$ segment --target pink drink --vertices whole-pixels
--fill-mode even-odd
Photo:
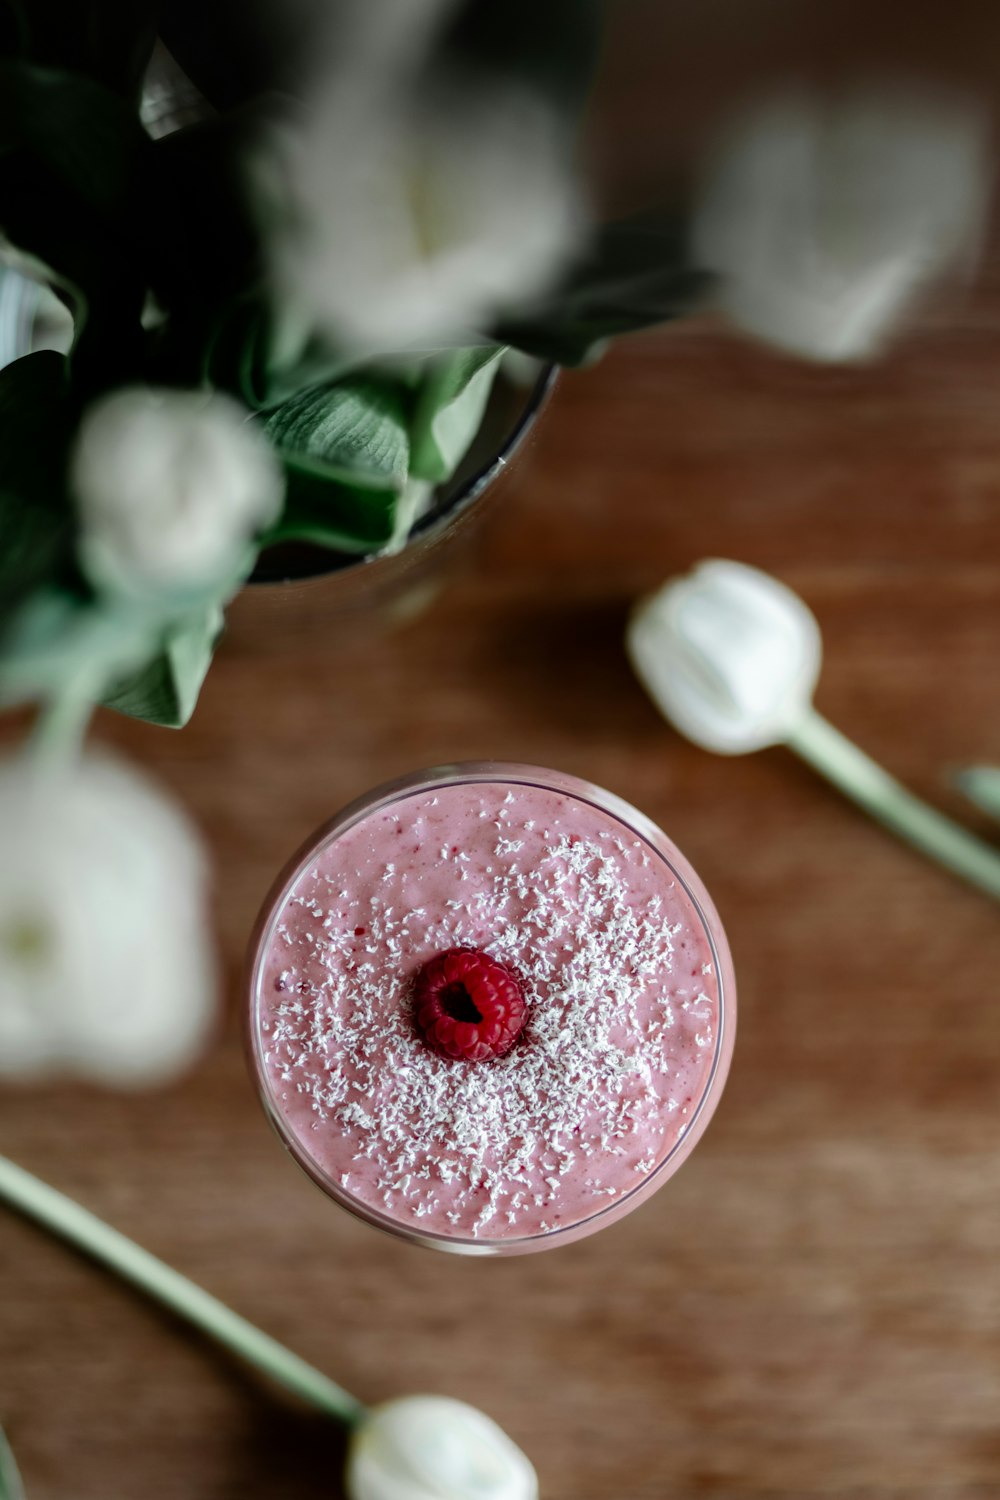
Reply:
[[[732,1050],[736,998],[728,946],[708,894],[679,851],[640,813],[604,791],[559,773],[518,765],[472,764],[410,777],[369,794],[317,833],[280,879],[259,919],[251,968],[251,1051],[266,1107],[287,1148],[320,1186],[363,1219],[407,1238],[460,1253],[505,1254],[538,1250],[591,1233],[637,1206],[676,1170],[702,1132],[721,1093]],[[475,1062],[444,1057],[429,1046],[414,1021],[413,977],[433,955],[456,948],[481,950],[519,973],[528,999],[527,1024],[507,1055]]]

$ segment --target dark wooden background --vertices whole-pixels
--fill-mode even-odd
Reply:
[[[565,379],[527,460],[495,507],[476,561],[424,617],[391,635],[360,640],[336,626],[271,633],[251,607],[222,647],[192,725],[178,735],[102,715],[96,732],[166,781],[200,821],[213,853],[230,1009],[204,1064],[177,1088],[128,1098],[69,1086],[5,1092],[0,1103],[0,1147],[204,1284],[368,1401],[419,1390],[452,1393],[491,1412],[537,1462],[546,1500],[819,1500],[997,1500],[1000,1484],[1000,911],[874,828],[783,751],[721,761],[677,739],[645,700],[622,655],[622,624],[633,596],[707,554],[731,555],[774,571],[810,601],[826,637],[819,708],[919,790],[948,806],[948,767],[1000,757],[1000,329],[987,304],[909,336],[882,366],[863,372],[809,370],[695,324],[623,345],[595,369]],[[635,801],[667,829],[703,873],[728,926],[739,974],[740,1016],[732,1080],[704,1143],[667,1189],[618,1226],[570,1248],[505,1262],[462,1261],[396,1244],[331,1206],[281,1153],[252,1094],[240,1051],[238,971],[254,911],[277,867],[318,821],[371,784],[414,767],[465,757],[514,758],[576,771]],[[168,1318],[25,1224],[0,1217],[0,1406],[33,1500],[314,1500],[338,1494],[337,1433],[237,1370]]]

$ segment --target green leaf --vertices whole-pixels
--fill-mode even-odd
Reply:
[[[39,167],[72,191],[75,197],[105,212],[119,207],[137,180],[138,173],[152,146],[132,108],[120,97],[88,77],[20,62],[0,61],[0,153],[26,151]]]
[[[261,548],[287,541],[304,541],[336,550],[364,555],[384,548],[394,536],[396,514],[401,492],[394,489],[366,489],[338,482],[308,468],[302,468],[286,460],[286,498],[282,517],[261,539]]]
[[[46,67],[59,68],[86,75],[130,99],[136,98],[155,43],[157,6],[150,0],[5,0],[0,6],[0,51]]]
[[[72,556],[74,520],[65,482],[67,455],[74,427],[75,408],[67,382],[65,358],[54,351],[38,351],[0,369],[0,623],[39,583],[63,573]]]
[[[0,1500],[25,1500],[25,1493],[20,1475],[11,1450],[4,1433],[0,1428]]]
[[[451,477],[478,432],[500,362],[502,346],[453,350],[436,357],[429,363],[418,390],[410,431],[411,452],[410,473],[417,478],[439,483]]]
[[[30,41],[26,19],[23,12],[23,7],[19,0],[0,0],[0,56],[21,56],[27,53]]]
[[[115,685],[102,699],[104,705],[129,716],[164,726],[178,728],[186,724],[194,711],[200,690],[211,662],[215,645],[223,628],[222,609],[214,605],[208,609],[173,624],[167,629],[161,651],[149,662]]]
[[[0,491],[0,621],[33,589],[55,574],[67,554],[72,531],[70,521],[57,518],[46,508],[10,491]]]
[[[407,477],[409,454],[406,407],[401,393],[389,384],[366,377],[355,377],[331,386],[310,388],[285,402],[270,414],[263,428],[277,448],[296,463],[338,479],[371,488],[401,488]]]
[[[73,428],[75,412],[68,382],[65,356],[53,350],[40,350],[17,359],[0,369],[0,487],[36,494],[42,501],[51,501],[54,483],[62,478],[67,441]]]
[[[200,379],[219,389],[230,391],[252,410],[274,409],[315,386],[328,386],[345,375],[353,363],[318,338],[308,337],[289,354],[281,355],[275,347],[275,330],[270,312],[260,297],[253,294],[231,301],[218,315],[203,347]]]
[[[280,118],[278,101],[267,96],[237,111],[188,125],[150,144],[144,179],[137,187],[133,205],[133,234],[140,239],[152,286],[163,306],[195,304],[216,317],[219,309],[259,288],[263,248],[248,179],[247,162],[259,137]]]
[[[558,287],[525,315],[506,321],[496,332],[503,341],[534,356],[568,365],[582,364],[594,356],[608,339],[677,317],[695,303],[707,284],[707,276],[689,262],[684,231],[678,221],[658,215],[646,215],[602,227],[587,252]]]
[[[74,312],[76,331],[72,359],[74,373],[82,385],[96,391],[137,376],[141,361],[142,334],[141,317],[147,283],[132,234],[134,202],[152,146],[126,102],[87,78],[7,62],[0,64],[0,232],[40,263],[50,281],[65,292]]]
[[[344,550],[366,552],[378,549],[391,539],[396,508],[407,479],[409,464],[408,415],[404,393],[392,384],[369,377],[353,377],[335,385],[312,388],[295,396],[271,412],[263,427],[283,459],[288,484],[283,518],[264,538],[264,544],[298,538]]]
[[[407,545],[413,526],[432,504],[434,486],[432,482],[417,478],[411,478],[399,499],[394,516],[392,535],[382,550],[388,554],[394,554],[402,550]]]
[[[49,587],[31,594],[9,620],[0,640],[0,705],[7,706],[59,696],[70,688],[97,701],[109,681],[121,679],[151,657],[158,648],[162,627],[147,612]]]
[[[214,388],[228,391],[237,396],[250,410],[259,410],[267,404],[269,382],[267,356],[269,332],[267,312],[256,300],[240,299],[223,309],[206,341],[202,356],[203,379]]]
[[[79,395],[94,395],[141,377],[144,338],[141,319],[146,287],[140,271],[113,238],[84,217],[77,216],[73,235],[66,234],[66,222],[73,219],[64,196],[46,194],[36,183],[11,182],[8,162],[0,161],[0,227],[19,248],[29,247],[40,277],[59,290],[73,314],[74,332],[69,364]]]

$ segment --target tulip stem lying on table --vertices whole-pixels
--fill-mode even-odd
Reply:
[[[0,1156],[0,1199],[94,1258],[318,1409],[353,1427],[366,1415],[364,1406],[334,1382],[186,1278],[73,1201],[5,1158]]]
[[[20,1475],[12,1453],[2,1430],[0,1430],[0,1500],[24,1500],[24,1490]]]
[[[1000,852],[915,796],[815,711],[810,709],[787,738],[787,745],[885,826],[962,878],[1000,900]]]

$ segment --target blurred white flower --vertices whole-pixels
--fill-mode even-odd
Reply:
[[[280,513],[284,485],[277,459],[266,440],[246,420],[240,405],[223,395],[129,387],[101,399],[85,413],[71,461],[71,483],[78,503],[81,559],[94,581],[113,591],[138,596],[148,591],[191,590],[226,582],[240,565],[251,537]]]
[[[528,1459],[496,1423],[474,1407],[453,1399],[430,1396],[414,1396],[392,1401],[370,1411],[352,1437],[346,1468],[346,1484],[349,1500],[537,1500],[538,1486],[536,1472]]]
[[[771,98],[736,118],[718,144],[701,188],[691,232],[696,263],[718,274],[717,302],[739,326],[781,347],[820,360],[851,360],[876,354],[916,296],[935,276],[971,265],[981,237],[988,199],[990,171],[986,114],[975,101],[883,85],[829,101],[805,94]]]
[[[74,1074],[113,1086],[141,1086],[166,1080],[191,1062],[204,1039],[214,1011],[214,968],[206,903],[206,871],[198,839],[178,808],[133,768],[94,753],[73,764],[53,766],[19,758],[0,761],[0,826],[3,830],[3,859],[0,863],[0,1078]]]
[[[273,203],[268,215],[273,276],[280,305],[293,326],[316,328],[340,345],[359,351],[399,349],[485,327],[502,311],[536,297],[554,279],[581,241],[584,216],[565,126],[553,109],[528,90],[485,82],[473,92],[453,86],[392,91],[367,99],[356,88],[330,86],[319,91],[298,125],[274,136],[257,173]]]
[[[809,710],[821,663],[821,640],[818,625],[805,604],[791,591],[766,573],[736,562],[709,559],[688,575],[671,581],[637,605],[628,627],[627,646],[634,669],[661,710],[680,732],[703,747],[721,754],[741,754],[784,741]]]
[[[464,0],[380,0],[376,6],[369,0],[339,0],[326,18],[321,11],[313,16],[313,28],[302,32],[310,38],[314,87],[320,92],[334,71],[338,88],[348,87],[356,80],[367,93],[374,87],[390,88],[408,85],[428,62],[454,13],[460,10]],[[326,35],[324,19],[330,32]]]

